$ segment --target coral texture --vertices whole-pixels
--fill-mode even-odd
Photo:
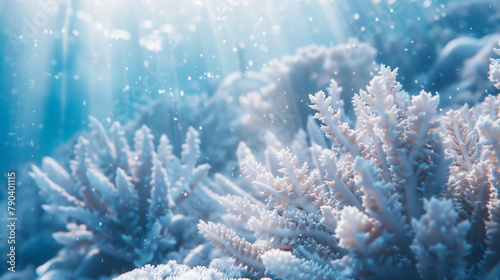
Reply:
[[[273,60],[261,70],[262,74],[270,83],[256,91],[252,91],[240,96],[239,101],[245,112],[240,118],[247,129],[254,130],[271,124],[271,130],[279,132],[281,141],[291,138],[299,128],[304,128],[310,111],[305,102],[308,95],[319,90],[325,90],[330,84],[332,79],[336,80],[344,89],[338,99],[349,100],[360,87],[369,81],[371,72],[375,70],[374,62],[376,50],[366,43],[354,41],[328,48],[314,45],[299,49],[294,55],[284,57],[280,60]],[[348,116],[353,116],[352,107],[349,102],[345,108]]]
[[[209,164],[201,164],[199,133],[191,127],[186,129],[186,138],[179,150],[174,149],[166,135],[161,135],[157,141],[147,126],[143,125],[135,131],[132,150],[121,126],[114,122],[108,134],[97,120],[91,118],[89,134],[78,138],[69,166],[62,166],[50,158],[45,158],[40,169],[34,165],[31,175],[39,187],[42,198],[46,201],[45,210],[56,218],[67,220],[67,231],[53,233],[54,238],[63,246],[56,257],[36,269],[40,279],[65,278],[96,278],[100,276],[112,276],[137,267],[145,266],[123,275],[119,279],[149,278],[172,279],[212,278],[217,279],[259,278],[296,279],[398,279],[403,275],[409,279],[495,279],[500,273],[500,213],[498,195],[500,184],[500,97],[487,96],[483,103],[439,113],[439,96],[422,91],[411,97],[396,79],[397,71],[383,65],[367,87],[352,98],[353,115],[349,116],[344,107],[343,85],[329,78],[327,92],[319,91],[308,96],[315,114],[298,127],[292,140],[284,141],[280,131],[266,131],[261,137],[266,147],[257,151],[242,142],[235,153],[241,172],[246,178],[227,178],[220,174],[209,175]],[[491,58],[490,81],[498,84],[498,60]],[[221,253],[232,258],[214,260],[209,267],[189,267],[207,264]],[[276,109],[272,102],[260,100],[256,103],[268,104],[271,111]],[[173,127],[156,129],[174,134]],[[248,127],[240,120],[240,129]],[[221,250],[212,250],[212,244]]]
[[[130,148],[118,123],[113,124],[108,135],[98,121],[91,117],[91,131],[88,137],[81,136],[75,145],[74,158],[70,164],[70,173],[51,158],[44,158],[41,169],[34,165],[31,175],[36,182],[46,203],[43,209],[57,217],[67,217],[67,231],[54,233],[54,238],[64,246],[55,257],[37,269],[37,274],[43,279],[51,279],[55,277],[72,278],[94,277],[119,273],[150,263],[155,264],[162,263],[172,259],[194,265],[204,264],[203,259],[209,258],[210,248],[191,225],[200,219],[216,218],[221,209],[213,198],[215,193],[231,193],[230,189],[221,190],[207,176],[210,166],[206,164],[196,165],[200,154],[198,132],[189,127],[180,158],[174,155],[167,136],[162,134],[155,151],[151,132],[145,125],[135,132],[134,149]]]
[[[279,162],[259,163],[246,147],[241,145],[240,165],[247,178],[262,195],[267,205],[263,206],[250,202],[248,198],[228,195],[218,200],[247,227],[241,233],[222,224],[199,222],[199,231],[235,260],[235,264],[245,267],[257,277],[268,276],[284,279],[334,279],[338,278],[371,279],[398,279],[403,275],[409,279],[478,279],[498,276],[499,265],[498,222],[498,196],[500,177],[500,98],[491,96],[471,109],[464,107],[458,110],[451,110],[444,116],[440,116],[438,109],[439,97],[423,91],[410,97],[396,80],[397,71],[382,65],[378,76],[374,77],[365,91],[361,90],[353,99],[357,120],[356,129],[347,124],[341,109],[322,91],[310,96],[316,119],[323,124],[321,128],[331,142],[331,148],[320,147],[310,136],[311,146],[302,161],[288,149],[283,149],[275,155]],[[256,241],[251,242],[242,236],[249,236],[248,231],[253,232]]]
[[[139,269],[136,269],[132,271],[115,278],[115,280],[132,280],[141,279],[170,280],[184,280],[201,279],[224,280],[231,280],[235,279],[248,280],[247,278],[241,278],[241,269],[236,268],[229,262],[216,259],[210,263],[210,267],[202,267],[200,266],[192,268],[186,265],[178,264],[174,261],[169,261],[168,263],[155,266],[147,265]]]
[[[330,47],[311,45],[297,50],[295,54],[272,60],[258,72],[232,73],[225,78],[213,96],[209,96],[205,94],[180,96],[153,102],[146,103],[132,122],[125,126],[126,132],[132,132],[146,124],[157,141],[163,132],[168,134],[175,152],[179,152],[182,139],[190,126],[200,129],[201,151],[200,158],[202,162],[209,162],[213,171],[231,175],[233,171],[228,161],[236,163],[235,154],[239,141],[245,141],[252,150],[261,151],[266,145],[266,134],[273,133],[275,138],[285,145],[291,145],[289,141],[298,130],[306,128],[308,117],[311,111],[306,102],[308,94],[321,90],[327,90],[339,103],[339,107],[346,111],[351,118],[354,114],[351,103],[344,104],[343,100],[348,100],[365,84],[370,80],[370,75],[375,69],[374,61],[376,52],[370,45],[354,41]],[[343,84],[341,88],[337,83]]]
[[[204,94],[199,95],[179,96],[171,98],[147,102],[147,105],[142,106],[141,113],[137,113],[135,119],[124,126],[126,132],[127,138],[144,125],[151,129],[151,133],[154,137],[155,141],[159,141],[162,134],[168,135],[173,153],[178,154],[182,150],[181,144],[190,126],[197,128],[200,140],[200,162],[210,163],[211,168],[210,172],[224,172],[228,159],[232,158],[238,142],[238,136],[235,130],[239,123],[225,122],[225,118],[229,117],[222,113],[227,109],[218,106],[218,98],[213,97],[211,98]]]
[[[497,89],[500,89],[500,59],[495,59],[491,58],[490,61],[490,68],[489,77],[490,81],[492,81]],[[495,52],[499,55],[500,55],[500,49],[494,49]]]

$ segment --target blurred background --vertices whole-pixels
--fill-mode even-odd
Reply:
[[[115,120],[125,122],[134,116],[137,105],[146,104],[147,100],[166,99],[174,103],[184,95],[214,94],[224,78],[233,72],[258,71],[272,59],[295,53],[297,48],[312,44],[331,46],[347,42],[350,38],[369,43],[377,49],[377,62],[399,67],[403,83],[408,91],[414,87],[438,91],[439,79],[426,85],[421,73],[428,73],[438,58],[437,54],[449,41],[460,36],[479,39],[498,30],[499,5],[496,1],[364,0],[281,0],[200,0],[194,1],[156,0],[141,1],[127,0],[92,0],[84,1],[62,0],[0,0],[0,99],[0,142],[1,148],[0,169],[2,173],[27,163],[38,163],[43,155],[54,154],[57,147],[87,125],[89,113],[106,125]]]

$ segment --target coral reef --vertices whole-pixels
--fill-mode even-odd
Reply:
[[[500,89],[500,59],[498,59],[490,58],[490,66],[489,77],[490,81],[494,83],[495,87],[498,89]],[[500,49],[494,49],[495,52],[499,55],[500,55]]]
[[[197,128],[200,140],[200,162],[206,163],[210,162],[211,172],[224,172],[229,158],[234,157],[234,151],[238,141],[238,136],[235,131],[236,124],[226,123],[222,120],[224,108],[218,107],[216,98],[211,98],[204,94],[172,97],[147,102],[133,120],[125,125],[124,129],[126,132],[127,138],[131,140],[133,133],[143,125],[148,126],[157,144],[162,134],[168,134],[169,138],[174,154],[179,154],[181,150],[181,143],[190,126]]]
[[[339,101],[339,105],[349,117],[355,116],[350,102],[341,101],[351,99],[354,93],[370,80],[371,75],[375,68],[374,62],[376,51],[370,45],[353,40],[348,43],[330,47],[311,45],[300,49],[293,55],[284,56],[281,60],[274,59],[259,72],[233,73],[226,77],[212,97],[205,94],[176,96],[146,103],[133,120],[124,126],[129,136],[143,125],[148,125],[157,142],[162,133],[169,135],[174,151],[178,154],[183,136],[190,126],[200,129],[201,149],[200,161],[210,163],[212,172],[219,172],[231,176],[237,163],[234,157],[239,141],[245,141],[252,150],[260,151],[266,147],[266,135],[270,132],[285,145],[290,145],[290,140],[299,129],[305,129],[311,110],[304,101],[309,93],[326,90]]]
[[[308,96],[315,116],[306,118],[288,132],[296,135],[287,142],[282,131],[266,131],[261,137],[266,147],[258,151],[241,142],[235,154],[244,178],[227,178],[220,174],[209,174],[210,165],[202,164],[199,134],[194,128],[182,125],[157,128],[154,136],[144,123],[155,119],[151,114],[127,128],[136,130],[132,142],[118,123],[113,124],[108,133],[96,119],[90,118],[90,133],[77,139],[69,166],[61,166],[54,159],[44,158],[41,168],[33,166],[31,174],[46,202],[43,209],[56,219],[66,221],[68,230],[53,233],[54,238],[63,246],[58,255],[36,269],[39,279],[112,277],[137,267],[145,266],[122,275],[117,279],[127,279],[155,277],[161,279],[188,279],[203,277],[218,279],[265,278],[288,279],[397,279],[404,274],[409,279],[493,279],[500,275],[498,233],[500,218],[498,195],[500,184],[500,97],[489,96],[482,102],[470,108],[466,105],[442,114],[439,109],[439,96],[422,91],[411,97],[396,79],[397,71],[382,65],[378,74],[352,98],[352,116],[345,108],[344,86],[325,74],[326,93],[322,90]],[[489,79],[498,87],[499,60],[491,57]],[[281,108],[271,100],[258,99],[253,107],[272,111]],[[181,147],[175,150],[167,134],[179,135],[184,130],[187,135]],[[252,131],[243,120],[238,120],[239,129]],[[222,121],[223,117],[207,120],[210,127]],[[261,125],[274,122],[271,113]],[[281,71],[277,80],[293,72]],[[222,254],[231,258],[211,261]],[[209,106],[227,106],[225,102],[215,103]]]
[[[498,276],[498,208],[500,140],[500,97],[491,97],[470,109],[451,110],[442,118],[438,113],[439,98],[423,91],[411,98],[396,80],[397,71],[382,65],[379,75],[373,78],[366,90],[352,98],[358,122],[355,130],[347,124],[341,110],[334,108],[332,98],[321,91],[310,97],[316,118],[323,123],[322,129],[332,144],[331,149],[321,147],[318,159],[314,142],[310,149],[314,165],[309,167],[308,161],[297,165],[298,159],[287,148],[278,153],[280,175],[273,175],[271,165],[258,163],[250,152],[240,161],[243,172],[265,199],[267,205],[263,207],[250,202],[247,197],[227,195],[218,199],[257,238],[253,243],[239,236],[238,232],[222,224],[201,221],[198,227],[203,234],[227,254],[235,258],[235,263],[245,267],[257,277],[265,275],[285,279],[321,279],[354,278],[398,279],[403,273],[409,279],[478,279]]]
[[[45,201],[44,209],[56,217],[61,217],[67,221],[67,231],[54,233],[54,238],[64,246],[56,256],[36,270],[41,279],[51,279],[55,277],[72,278],[92,278],[120,273],[149,263],[158,264],[172,259],[194,265],[206,264],[202,260],[208,258],[211,247],[197,233],[193,225],[200,219],[217,218],[222,209],[213,198],[215,194],[231,193],[230,189],[221,190],[207,176],[210,166],[206,164],[196,165],[200,154],[198,132],[189,127],[180,158],[172,154],[172,148],[166,135],[161,135],[156,151],[150,131],[145,125],[135,132],[134,149],[130,148],[124,136],[124,132],[118,123],[113,124],[108,135],[97,119],[91,118],[91,131],[88,137],[80,136],[74,150],[75,155],[69,166],[70,173],[51,158],[44,158],[41,168],[34,166],[31,175],[36,182]]]
[[[191,268],[185,265],[178,264],[174,261],[169,261],[168,263],[155,266],[147,265],[142,268],[134,270],[115,278],[117,280],[153,279],[158,280],[164,280],[168,279],[175,280],[209,279],[220,280],[231,280],[235,279],[250,280],[246,278],[241,278],[242,273],[242,269],[236,267],[229,262],[218,259],[214,259],[210,264],[209,267],[199,267]]]
[[[279,139],[283,141],[290,139],[299,128],[305,128],[310,111],[305,101],[308,95],[319,90],[326,90],[333,78],[344,88],[339,98],[343,100],[350,100],[355,92],[359,90],[360,86],[367,83],[376,67],[374,63],[376,52],[370,45],[352,40],[351,42],[328,48],[314,45],[299,49],[294,55],[284,57],[280,60],[273,60],[260,71],[270,83],[256,91],[252,91],[240,96],[239,101],[245,113],[240,117],[243,125],[251,131],[271,124],[271,129],[276,134],[280,134]],[[353,116],[352,105],[346,101],[345,110],[348,116]]]
[[[225,279],[500,279],[500,0],[342,1],[38,1],[38,6],[19,0],[2,2],[1,63],[2,149],[0,165],[16,172],[16,194],[0,193],[0,200],[16,207],[14,212],[0,212],[3,221],[16,220],[16,230],[0,227],[0,237],[16,236],[13,250],[9,241],[0,243],[0,250],[15,251],[15,274],[8,271],[10,255],[3,254],[0,280],[17,279]]]

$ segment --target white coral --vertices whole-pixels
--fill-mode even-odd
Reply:
[[[494,83],[496,88],[500,89],[500,59],[498,59],[490,58],[490,62],[489,69],[490,69],[489,74],[489,80]],[[500,55],[500,49],[494,49],[495,52]],[[500,46],[500,41],[499,44]]]
[[[39,277],[48,274],[54,276],[72,274],[76,277],[87,277],[89,272],[84,268],[96,265],[95,270],[105,275],[110,273],[107,263],[111,257],[126,263],[138,267],[151,262],[159,262],[171,258],[184,259],[190,250],[183,250],[182,246],[194,247],[204,241],[195,230],[187,231],[180,230],[182,226],[217,213],[222,210],[215,200],[215,193],[222,194],[221,190],[207,177],[210,166],[206,164],[196,165],[200,154],[198,134],[193,128],[189,128],[180,159],[173,154],[167,136],[163,134],[156,152],[153,142],[154,138],[148,127],[143,126],[135,132],[133,151],[125,140],[125,134],[118,123],[113,124],[109,136],[99,122],[94,118],[90,118],[91,122],[90,137],[80,136],[75,147],[75,157],[70,163],[71,175],[53,159],[45,158],[41,169],[35,166],[30,174],[40,188],[40,193],[46,201],[45,210],[69,220],[68,232],[53,233],[56,240],[65,246],[57,256],[38,269]],[[177,242],[183,242],[179,249],[174,249]],[[98,258],[104,260],[99,264],[94,264]],[[54,265],[64,261],[66,265]],[[212,206],[207,211],[206,205]],[[230,195],[231,190],[226,190]]]
[[[313,109],[317,110],[315,117],[323,123],[323,130],[332,147],[328,150],[314,131],[314,125],[309,123],[311,139],[309,153],[303,153],[305,143],[297,144],[297,157],[288,148],[278,152],[280,144],[277,140],[269,141],[265,156],[266,162],[262,163],[242,144],[239,152],[240,166],[254,186],[266,199],[268,205],[228,195],[220,201],[258,238],[253,244],[245,240],[243,248],[264,244],[266,249],[251,258],[259,261],[257,266],[248,268],[259,274],[266,271],[280,277],[288,278],[313,277],[314,273],[330,277],[377,278],[397,278],[404,272],[410,279],[441,277],[461,279],[469,267],[474,266],[469,272],[471,277],[491,276],[500,255],[498,251],[498,204],[496,199],[500,171],[498,163],[500,152],[499,98],[491,97],[471,110],[464,108],[441,117],[437,109],[439,98],[423,91],[411,98],[396,80],[397,71],[382,65],[378,76],[374,77],[369,86],[353,99],[359,124],[355,129],[342,120],[341,110],[322,91],[310,96]],[[235,230],[227,235],[228,229],[222,225],[208,227],[202,222],[199,228],[225,250],[232,251],[237,259],[247,256],[240,251],[227,249],[242,241]],[[332,84],[331,95],[337,95],[339,90]],[[305,163],[299,166],[298,157]]]
[[[415,252],[415,256],[418,261],[417,268],[420,274],[423,279],[465,279],[465,274],[463,258],[467,253],[470,247],[465,238],[471,223],[467,221],[458,222],[458,215],[451,200],[441,200],[434,198],[424,201],[426,213],[418,220],[413,219],[412,224],[415,235],[411,248]]]

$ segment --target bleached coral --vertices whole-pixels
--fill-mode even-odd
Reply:
[[[34,166],[32,174],[47,204],[43,209],[56,216],[68,219],[67,231],[54,233],[54,238],[64,246],[58,255],[36,270],[40,278],[109,276],[147,264],[161,264],[173,259],[177,261],[154,267],[148,266],[124,275],[122,279],[146,277],[182,279],[209,277],[217,279],[273,277],[280,279],[396,279],[403,275],[410,279],[444,278],[453,279],[495,278],[500,272],[499,230],[500,226],[498,194],[500,183],[500,98],[490,96],[482,103],[471,108],[465,107],[439,115],[439,97],[423,91],[411,97],[397,80],[397,71],[381,65],[379,74],[372,79],[367,87],[353,97],[352,102],[357,124],[351,125],[341,99],[345,85],[328,79],[327,95],[322,91],[309,96],[315,115],[299,127],[291,141],[268,131],[260,137],[267,146],[261,154],[255,154],[242,142],[236,152],[241,171],[255,189],[246,189],[244,180],[233,178],[234,182],[219,173],[210,178],[208,164],[200,164],[200,134],[189,127],[184,144],[176,152],[166,135],[160,136],[156,146],[155,137],[145,125],[136,130],[132,149],[119,124],[114,124],[108,133],[92,118],[90,135],[78,139],[71,165],[63,167],[50,158],[45,159],[41,169]],[[217,262],[206,268],[187,266],[206,265],[208,260],[219,255],[196,231],[196,222],[200,233],[233,259],[234,265]],[[267,110],[276,110],[271,98]],[[233,217],[221,214],[224,206]],[[320,57],[321,53],[312,52],[313,61]],[[313,117],[323,123],[320,130]]]
[[[270,127],[271,131],[279,136],[281,142],[291,138],[300,128],[305,128],[310,110],[306,105],[307,95],[320,90],[327,90],[337,97],[335,101],[341,104],[343,100],[349,100],[355,92],[359,90],[360,86],[368,82],[375,67],[374,62],[376,51],[368,44],[354,41],[328,48],[314,45],[299,49],[294,55],[286,56],[279,60],[273,60],[261,70],[262,74],[269,83],[258,90],[243,94],[238,98],[245,115],[238,117],[246,128],[253,131],[263,127]],[[345,109],[349,117],[353,115],[351,103],[347,102]]]
[[[353,128],[345,122],[340,108],[332,103],[332,98],[321,91],[310,97],[318,119],[323,123],[322,129],[332,145],[329,149],[317,145],[312,136],[310,140],[311,146],[305,160],[301,161],[286,148],[277,153],[278,162],[267,160],[263,165],[249,152],[239,158],[243,172],[265,199],[267,206],[252,202],[247,198],[232,196],[221,197],[219,201],[232,213],[256,236],[253,242],[238,237],[240,233],[221,224],[200,222],[199,229],[203,234],[225,252],[229,252],[242,265],[255,274],[291,279],[322,278],[356,278],[397,279],[403,275],[410,279],[454,279],[490,277],[497,275],[500,255],[498,251],[498,204],[500,143],[500,97],[488,97],[485,102],[470,109],[466,107],[442,117],[438,114],[439,97],[423,91],[410,97],[396,80],[397,71],[382,65],[379,75],[373,78],[366,91],[362,90],[353,99],[358,124]]]
[[[489,76],[490,81],[494,83],[496,88],[499,89],[500,89],[500,59],[496,59],[492,58],[490,60],[490,64],[489,69],[490,67]],[[500,55],[500,49],[494,49],[495,52],[499,55]],[[499,44],[500,46],[500,41]]]
[[[240,279],[244,280],[248,278],[241,278],[241,270],[222,260],[217,259],[211,262],[210,267],[203,267],[199,266],[192,268],[182,264],[178,264],[174,261],[169,261],[168,263],[155,266],[149,265],[142,267],[121,275],[114,280],[135,280],[139,279],[172,280],[184,280],[201,279],[224,280]]]
[[[313,261],[305,261],[302,259],[298,258],[289,252],[280,250],[271,250],[263,254],[262,259],[268,270],[269,274],[278,275],[283,279],[297,280],[304,279],[339,279],[339,273],[328,266],[324,267]]]
[[[467,253],[470,247],[465,238],[469,229],[470,223],[466,220],[456,224],[458,220],[458,213],[455,211],[452,200],[439,200],[432,197],[429,201],[425,200],[424,205],[426,212],[419,220],[413,220],[412,225],[415,235],[413,242],[411,247],[418,262],[417,269],[422,279],[464,279],[465,275],[463,258]]]
[[[69,166],[71,172],[51,158],[45,158],[41,168],[34,166],[31,175],[36,182],[46,203],[44,209],[53,215],[67,217],[67,231],[53,233],[54,238],[64,246],[58,255],[37,269],[37,273],[41,278],[62,277],[92,277],[115,274],[150,263],[155,264],[171,259],[196,265],[205,263],[199,261],[207,258],[211,247],[203,242],[193,226],[189,231],[189,224],[195,223],[200,219],[215,218],[221,209],[213,198],[213,193],[223,193],[207,176],[210,166],[206,164],[197,165],[200,152],[198,134],[193,128],[189,128],[180,158],[172,154],[172,148],[166,135],[162,135],[156,150],[153,144],[154,137],[145,125],[135,132],[134,149],[130,149],[119,123],[113,124],[109,136],[97,120],[91,118],[91,131],[88,137],[80,136],[75,147],[75,155]],[[232,192],[226,188],[224,192]]]
[[[151,133],[158,142],[162,134],[168,135],[170,144],[173,153],[179,154],[182,151],[181,144],[189,128],[193,127],[197,129],[201,143],[200,144],[200,154],[199,158],[201,163],[210,163],[211,168],[210,172],[224,172],[229,158],[234,157],[234,152],[238,144],[237,135],[234,131],[239,123],[234,124],[225,121],[226,116],[223,112],[229,109],[220,107],[218,98],[211,97],[205,94],[189,95],[186,94],[182,96],[172,94],[159,100],[149,101],[147,105],[142,107],[133,120],[126,124],[124,128],[127,139],[132,140],[130,136],[144,125],[151,129]]]
[[[182,96],[172,94],[154,102],[148,102],[125,128],[127,138],[143,125],[148,126],[157,142],[162,133],[169,135],[174,152],[181,151],[180,144],[189,126],[199,129],[201,142],[200,157],[201,161],[210,163],[212,172],[220,172],[230,176],[233,172],[232,168],[238,163],[234,157],[239,141],[245,141],[252,150],[260,151],[266,146],[268,136],[272,133],[276,139],[287,146],[291,145],[290,140],[297,131],[307,127],[310,110],[305,102],[309,93],[313,93],[319,90],[326,90],[335,98],[334,105],[347,111],[347,115],[353,116],[351,103],[342,100],[349,100],[356,91],[369,80],[375,68],[373,63],[376,52],[369,44],[354,41],[331,47],[312,45],[300,49],[293,55],[288,55],[279,60],[273,60],[259,72],[232,73],[222,81],[214,95],[200,94],[186,94]]]

